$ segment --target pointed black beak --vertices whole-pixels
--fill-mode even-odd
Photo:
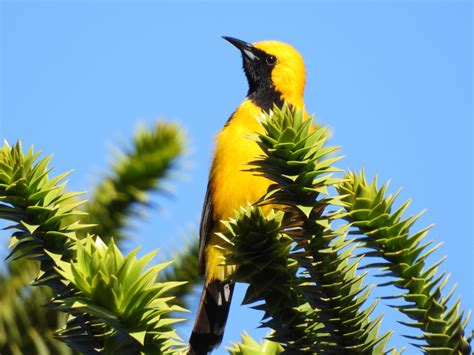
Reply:
[[[240,40],[239,39],[227,36],[223,36],[222,38],[223,38],[232,44],[240,50],[245,57],[251,60],[259,60],[259,57],[257,56],[256,49],[253,45],[247,42]]]

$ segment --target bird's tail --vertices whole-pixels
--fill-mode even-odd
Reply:
[[[212,280],[213,281],[206,280],[203,290],[193,330],[189,342],[189,350],[188,354],[201,355],[206,355],[220,344],[224,335],[224,331],[228,316],[234,288],[234,284],[226,281]]]

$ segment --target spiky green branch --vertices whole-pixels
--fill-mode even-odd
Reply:
[[[242,209],[235,218],[225,223],[228,230],[220,235],[225,244],[225,250],[226,264],[235,265],[236,269],[233,280],[249,284],[243,303],[248,304],[256,304],[253,308],[265,311],[261,324],[276,330],[272,335],[272,340],[284,342],[295,348],[308,350],[311,341],[308,341],[306,315],[302,308],[306,302],[295,289],[297,266],[296,262],[289,257],[292,241],[288,236],[280,232],[282,228],[283,213],[270,211],[266,216],[259,207],[250,207]]]
[[[152,260],[157,251],[150,253],[139,259],[136,258],[137,248],[124,258],[113,241],[107,246],[98,238],[94,240],[90,237],[79,242],[76,247],[77,255],[73,262],[61,261],[61,255],[49,254],[56,261],[56,270],[70,286],[71,293],[54,301],[58,308],[79,318],[68,321],[74,324],[59,332],[59,337],[74,348],[86,353],[91,351],[91,344],[95,344],[94,349],[101,353],[112,354],[116,352],[129,353],[141,352],[146,353],[172,354],[178,352],[171,347],[180,346],[182,352],[182,344],[171,325],[183,320],[169,317],[170,312],[185,311],[181,308],[170,304],[172,297],[168,297],[167,291],[184,282],[154,282],[160,271],[171,263],[158,264],[144,270],[145,266]],[[84,334],[87,326],[94,331]],[[104,338],[103,343],[97,341]]]
[[[63,343],[54,338],[54,331],[64,325],[66,319],[65,314],[44,306],[53,296],[51,289],[44,287],[27,287],[38,274],[39,266],[37,262],[21,259],[8,262],[6,271],[0,275],[0,353],[17,355],[28,354],[70,354],[71,350]]]
[[[363,283],[363,275],[356,275],[358,260],[351,261],[353,248],[348,248],[350,241],[345,241],[345,228],[331,229],[331,221],[338,216],[329,214],[326,209],[338,200],[328,195],[328,187],[334,186],[340,180],[332,177],[332,173],[340,171],[332,165],[341,158],[330,156],[338,147],[325,147],[329,134],[325,127],[311,128],[312,119],[305,119],[304,111],[294,112],[285,106],[281,110],[277,108],[261,121],[266,133],[258,136],[257,140],[265,155],[251,164],[257,166],[252,170],[264,175],[275,183],[265,198],[265,202],[284,207],[287,232],[296,243],[292,254],[309,277],[301,279],[306,282],[299,287],[312,308],[313,330],[314,345],[310,350],[315,353],[327,352],[331,353],[352,352],[372,354],[382,352],[391,334],[377,335],[381,320],[381,316],[371,321],[369,316],[375,307],[375,303],[362,311],[361,306],[367,300],[370,290]]]
[[[147,193],[156,188],[160,188],[162,179],[169,176],[184,148],[183,135],[180,128],[176,124],[159,121],[151,128],[142,128],[135,135],[132,146],[113,163],[111,171],[97,186],[90,202],[83,206],[88,213],[82,217],[86,223],[97,223],[95,230],[107,240],[113,235],[119,242],[124,236],[124,229],[135,205],[141,204],[146,207]],[[6,330],[0,332],[0,348],[0,352],[7,351],[6,348],[13,349],[19,353],[31,353],[31,346],[44,352],[48,349],[54,353],[68,353],[68,348],[47,334],[53,334],[54,330],[64,325],[64,315],[42,306],[41,300],[48,300],[52,295],[49,289],[44,287],[31,289],[27,286],[32,279],[31,275],[37,275],[37,264],[26,259],[19,259],[8,263],[8,273],[0,273],[0,326]],[[180,263],[176,263],[165,270],[169,281],[190,279],[188,284],[171,289],[179,298],[198,281],[198,277],[176,278],[183,273]],[[190,261],[198,258],[192,252],[192,246],[183,257]],[[178,298],[177,303],[184,305],[184,301]],[[38,331],[44,335],[40,337],[35,335]],[[26,318],[24,314],[31,314]]]
[[[426,242],[425,239],[430,227],[413,233],[409,230],[421,215],[402,217],[411,201],[406,201],[397,210],[391,211],[398,193],[386,197],[388,183],[378,187],[376,178],[369,184],[363,174],[347,173],[344,182],[337,187],[342,199],[343,205],[347,212],[346,217],[352,224],[360,235],[360,241],[372,251],[365,255],[384,258],[385,262],[370,265],[389,272],[396,278],[382,285],[392,285],[407,291],[396,296],[404,300],[407,304],[394,307],[409,317],[413,321],[402,324],[421,329],[423,334],[415,339],[423,342],[414,344],[430,354],[471,354],[471,347],[465,336],[465,329],[469,316],[463,318],[463,312],[460,312],[460,301],[459,297],[450,308],[448,303],[454,293],[454,287],[445,296],[442,291],[448,280],[445,273],[437,274],[438,267],[443,259],[430,266],[426,264],[426,258],[438,248],[440,244],[430,248],[432,241]]]
[[[137,203],[145,206],[148,202],[148,196],[151,191],[162,189],[162,180],[167,177],[176,165],[176,161],[184,152],[184,140],[182,131],[176,124],[160,121],[151,129],[141,128],[134,137],[134,142],[130,149],[120,154],[112,165],[112,172],[106,176],[102,180],[95,188],[92,197],[85,207],[86,215],[83,222],[95,225],[92,232],[103,237],[106,242],[112,237],[118,242],[124,238],[124,228]]]
[[[161,273],[159,280],[162,282],[182,280],[186,280],[187,282],[174,288],[169,291],[169,295],[175,297],[175,303],[185,308],[187,308],[186,296],[190,295],[193,291],[194,287],[201,281],[198,271],[198,260],[199,250],[198,237],[194,236],[188,244],[182,247],[180,251],[172,255],[171,259],[175,261]]]
[[[263,152],[262,156],[250,163],[252,173],[264,176],[274,182],[260,202],[263,206],[270,205],[285,212],[265,216],[251,209],[237,215],[236,219],[227,224],[229,232],[225,237],[232,255],[228,257],[228,261],[237,265],[236,280],[250,283],[248,294],[251,301],[266,300],[257,307],[265,311],[264,318],[272,317],[263,324],[275,329],[272,338],[283,343],[286,351],[305,353],[381,353],[389,337],[389,333],[377,336],[381,316],[372,321],[368,318],[375,304],[362,311],[361,307],[371,291],[363,283],[363,275],[356,275],[358,261],[351,261],[353,249],[347,248],[350,242],[345,240],[345,227],[331,230],[331,220],[337,216],[326,211],[327,207],[335,204],[336,200],[328,195],[328,188],[341,181],[330,174],[339,171],[331,165],[341,158],[328,156],[338,148],[325,146],[328,136],[327,128],[314,129],[302,111],[294,112],[284,105],[260,119],[265,132],[254,137]],[[286,310],[291,316],[280,316]],[[305,272],[297,275],[298,267]],[[280,274],[284,276],[276,281],[275,277]]]
[[[228,348],[230,355],[253,355],[257,354],[266,355],[275,355],[280,354],[284,350],[282,346],[275,342],[266,339],[259,343],[253,339],[250,335],[244,332],[241,337],[242,339],[240,343],[232,343],[232,348]]]
[[[124,259],[114,244],[108,249],[98,237],[94,242],[90,237],[79,241],[76,232],[91,227],[71,220],[85,214],[77,208],[84,202],[77,199],[78,193],[64,193],[65,183],[60,182],[67,174],[49,179],[49,158],[38,159],[39,155],[30,150],[24,155],[20,144],[11,147],[6,144],[0,151],[0,217],[12,222],[11,257],[28,258],[40,261],[40,272],[34,283],[51,287],[56,295],[51,305],[69,313],[70,318],[65,329],[60,332],[60,337],[70,345],[84,353],[111,353],[120,347],[133,352],[145,351],[151,348],[157,353],[171,353],[177,343],[170,324],[177,321],[166,314],[180,309],[169,304],[173,302],[162,293],[173,286],[177,283],[157,283],[153,281],[162,265],[153,267],[141,275],[144,266],[152,257],[147,257],[137,260],[132,253]],[[103,299],[105,291],[112,292],[111,297]]]

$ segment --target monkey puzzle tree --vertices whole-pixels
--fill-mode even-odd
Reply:
[[[403,217],[408,202],[394,208],[396,195],[387,196],[387,183],[379,187],[375,178],[369,183],[363,173],[344,172],[334,166],[339,159],[336,147],[327,146],[328,130],[321,126],[311,132],[302,112],[294,112],[285,106],[275,109],[260,120],[265,133],[252,137],[261,148],[262,155],[249,164],[249,173],[264,175],[274,183],[256,206],[243,206],[233,219],[224,222],[228,231],[220,235],[227,250],[221,262],[237,266],[233,280],[248,284],[244,302],[263,312],[262,325],[271,329],[266,341],[258,343],[246,335],[228,351],[233,354],[324,353],[358,353],[362,354],[401,353],[403,344],[393,350],[388,344],[392,331],[379,335],[383,315],[372,315],[377,302],[368,303],[369,294],[378,292],[364,282],[366,273],[381,269],[385,272],[380,285],[394,285],[402,292],[392,296],[402,301],[395,308],[413,320],[402,324],[419,329],[415,344],[422,352],[436,354],[470,354],[472,334],[466,337],[467,316],[460,310],[460,300],[450,302],[454,289],[445,293],[446,276],[437,272],[440,262],[428,266],[427,257],[437,248],[424,241],[429,228],[413,232],[412,227],[418,216]],[[124,236],[123,229],[136,204],[145,204],[147,192],[157,187],[183,151],[183,138],[178,127],[160,122],[152,131],[142,130],[136,137],[133,145],[114,165],[111,173],[97,186],[88,203],[79,194],[66,191],[62,180],[66,175],[50,177],[49,158],[41,158],[31,150],[23,152],[20,143],[0,149],[0,217],[9,221],[11,260],[0,279],[1,353],[69,353],[73,351],[85,353],[183,353],[186,345],[176,336],[174,324],[183,319],[184,297],[197,281],[197,243],[193,242],[187,251],[177,255],[174,264],[163,263],[146,268],[155,253],[137,259],[136,250],[124,256],[118,247]],[[34,278],[33,287],[24,286]]]
[[[135,136],[132,144],[117,156],[111,168],[111,172],[97,184],[88,202],[78,208],[85,212],[78,217],[83,223],[90,224],[90,229],[78,230],[78,237],[82,238],[88,233],[100,234],[104,242],[108,243],[112,237],[119,246],[126,236],[124,230],[128,224],[127,220],[135,214],[137,205],[147,209],[148,192],[161,189],[162,180],[168,178],[185,149],[185,140],[181,129],[177,125],[159,121],[151,128],[141,127]],[[54,295],[48,287],[29,287],[30,282],[38,275],[38,261],[24,258],[10,258],[0,276],[0,353],[24,354],[28,353],[53,354],[57,353],[66,354],[71,352],[70,348],[54,337],[54,332],[65,325],[66,319],[65,314],[54,308],[44,306]],[[188,292],[193,282],[197,282],[197,273],[191,268],[183,268],[180,262],[186,260],[192,263],[197,257],[196,243],[183,249],[183,257],[177,256],[177,262],[163,273],[162,278],[173,280],[188,280],[187,284],[173,288],[170,292],[178,297],[179,304],[184,305],[183,293]],[[14,167],[3,166],[4,171],[10,171]],[[3,219],[8,219],[8,215],[2,215]]]

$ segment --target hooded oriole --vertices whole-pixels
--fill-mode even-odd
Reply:
[[[303,98],[305,83],[305,67],[301,55],[290,45],[275,41],[264,41],[251,44],[231,37],[223,37],[241,51],[243,59],[243,67],[249,86],[247,97],[230,117],[222,130],[218,135],[201,218],[200,235],[199,273],[206,278],[195,323],[190,340],[190,354],[206,354],[219,345],[222,340],[229,310],[234,286],[228,279],[232,272],[232,268],[222,266],[222,250],[214,247],[220,243],[215,233],[222,230],[222,224],[218,221],[230,219],[239,207],[255,202],[266,193],[271,181],[263,177],[255,176],[246,171],[249,162],[255,159],[262,152],[257,144],[245,136],[257,132],[262,132],[262,128],[257,120],[263,111],[269,111],[275,104],[280,105],[284,102],[297,109],[304,107]]]

